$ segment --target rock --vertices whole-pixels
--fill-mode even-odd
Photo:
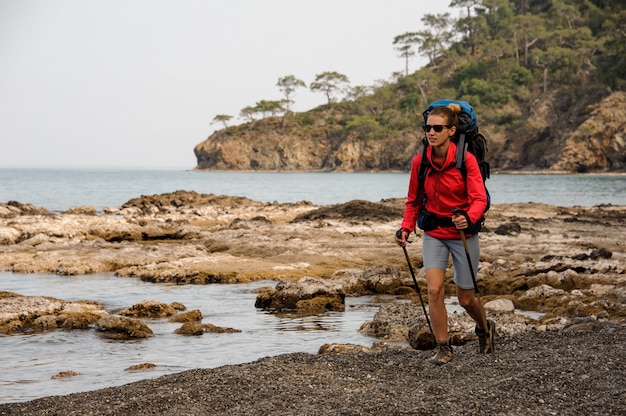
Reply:
[[[515,222],[504,224],[503,224],[497,227],[494,231],[495,234],[502,235],[518,235],[522,230],[520,224]]]
[[[190,311],[178,314],[170,317],[169,320],[172,322],[180,323],[191,322],[200,322],[203,318],[200,310],[196,309]]]
[[[371,348],[360,345],[352,344],[324,344],[318,349],[318,354],[339,353],[354,353],[371,352],[372,350]]]
[[[413,349],[420,350],[430,350],[436,348],[436,340],[424,316],[417,319],[409,326],[406,337],[409,344]]]
[[[602,259],[609,259],[612,257],[613,253],[610,251],[604,248],[600,248],[592,251],[589,257],[593,260]]]
[[[60,372],[55,375],[52,376],[51,379],[58,379],[63,378],[74,377],[80,375],[80,374],[74,371],[62,371],[64,372]]]
[[[328,310],[341,311],[345,310],[345,295],[341,286],[331,281],[326,281],[309,277],[303,277],[297,283],[283,282],[278,283],[274,289],[268,288],[258,294],[254,307],[278,311],[291,310],[307,311],[313,314],[323,312]]]
[[[80,207],[70,206],[69,209],[64,213],[68,214],[83,215],[95,215],[97,214],[97,210],[93,206],[89,205],[85,205]]]
[[[71,329],[85,329],[96,322],[101,318],[109,315],[100,305],[83,302],[72,302],[41,296],[24,296],[8,292],[0,292],[0,334],[10,334],[19,331],[35,330],[40,331],[50,330],[58,328]]]
[[[21,234],[17,229],[10,227],[0,227],[0,245],[16,244]]]
[[[134,365],[127,368],[123,371],[141,371],[146,370],[157,367],[154,363],[141,363],[143,364]]]
[[[605,328],[603,324],[597,320],[592,318],[576,318],[578,319],[573,319],[569,325],[565,325],[562,332],[598,332]]]
[[[398,266],[389,266],[375,265],[363,269],[351,270],[339,270],[333,275],[342,286],[345,293],[354,296],[360,296],[368,294],[384,294],[403,295],[415,292],[411,282],[402,278],[402,269]],[[341,277],[341,275],[347,275],[347,277]]]
[[[147,325],[140,321],[125,317],[111,316],[107,316],[98,320],[97,324],[100,336],[110,339],[124,340],[151,337],[154,335],[151,329]]]
[[[497,299],[485,303],[484,306],[485,309],[498,313],[513,313],[515,309],[514,303],[508,299]]]
[[[120,210],[118,208],[114,207],[104,207],[102,210],[102,214],[109,215],[118,215],[120,214]]]
[[[27,215],[42,215],[48,213],[47,209],[42,207],[38,208],[31,204],[25,204],[15,201],[10,201],[6,203],[0,203],[0,217],[7,218],[13,218],[18,216]]]
[[[405,341],[410,326],[414,324],[415,320],[424,315],[421,306],[414,303],[402,302],[393,302],[391,303],[382,305],[371,321],[367,321],[360,326],[359,332],[364,335],[395,341]]]
[[[212,324],[203,324],[196,322],[186,322],[174,332],[177,334],[191,336],[195,336],[202,335],[207,332],[214,333],[236,333],[242,331],[232,328],[228,328],[216,326]]]
[[[168,317],[176,314],[176,309],[170,305],[154,300],[145,300],[140,303],[134,305],[119,312],[120,315],[125,316],[149,318],[159,318]]]

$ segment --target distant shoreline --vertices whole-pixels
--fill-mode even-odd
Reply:
[[[365,174],[408,174],[409,170],[379,170],[357,171],[343,171],[318,169],[304,170],[239,170],[201,169],[193,168],[186,171],[197,172],[235,173],[323,173],[346,174],[352,174],[356,173]],[[564,171],[536,170],[497,170],[491,172],[491,175],[561,175],[584,176],[626,176],[626,172],[587,172],[583,173]]]

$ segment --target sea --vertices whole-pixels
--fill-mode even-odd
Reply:
[[[241,330],[237,333],[211,334],[189,337],[173,334],[178,325],[160,319],[147,323],[156,335],[152,338],[130,341],[104,340],[91,330],[57,331],[34,334],[0,335],[0,403],[21,402],[47,396],[62,395],[114,386],[196,368],[210,368],[249,362],[268,356],[294,352],[315,353],[324,343],[351,343],[369,346],[376,340],[360,335],[358,329],[366,320],[371,320],[382,303],[391,300],[381,296],[346,298],[346,312],[332,312],[310,317],[271,314],[255,308],[256,288],[273,285],[277,282],[267,281],[233,285],[179,285],[146,283],[134,278],[119,278],[110,273],[78,276],[61,276],[49,274],[17,274],[0,271],[0,290],[27,295],[43,295],[71,301],[89,299],[100,303],[111,313],[146,299],[155,299],[166,303],[181,302],[189,309],[200,309],[204,317],[203,322]],[[347,173],[211,172],[180,169],[86,169],[0,168],[0,203],[15,201],[46,208],[53,212],[62,212],[73,206],[118,207],[133,198],[182,190],[219,195],[243,196],[257,201],[287,203],[308,201],[316,205],[332,205],[359,199],[375,202],[391,198],[405,198],[409,173]],[[487,182],[493,204],[533,202],[562,206],[626,205],[626,175],[493,174]],[[152,369],[132,372],[129,367],[146,363],[156,364]],[[70,371],[78,374],[72,377],[56,378],[57,374]],[[459,307],[449,300],[450,312]]]
[[[337,204],[359,199],[375,202],[390,198],[404,198],[407,193],[409,173],[403,173],[249,172],[213,172],[176,169],[68,169],[0,168],[0,202],[14,201],[33,204],[38,207],[44,207],[53,212],[66,210],[72,206],[90,205],[99,210],[105,207],[118,207],[133,198],[182,190],[219,195],[240,196],[263,202],[291,203],[301,201],[308,201],[316,205]],[[535,202],[563,206],[591,206],[599,204],[626,205],[626,175],[604,175],[582,174],[577,175],[543,174],[492,174],[486,183],[493,203]]]

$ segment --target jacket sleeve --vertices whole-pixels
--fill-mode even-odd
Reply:
[[[467,194],[469,206],[467,213],[472,224],[476,223],[483,215],[487,205],[487,197],[485,187],[476,158],[471,153],[467,152],[466,157],[467,179]]]
[[[416,223],[422,203],[422,201],[417,201],[417,205],[413,203],[417,200],[418,184],[418,176],[422,153],[420,153],[413,158],[410,175],[407,197],[401,228],[405,229],[412,233],[415,229]]]

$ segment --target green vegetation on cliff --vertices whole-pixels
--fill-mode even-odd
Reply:
[[[582,172],[626,170],[626,149],[623,137],[625,122],[623,93],[626,87],[626,8],[623,2],[603,0],[452,0],[449,6],[463,10],[464,17],[455,20],[448,14],[423,16],[427,30],[398,35],[392,42],[406,64],[406,72],[393,74],[393,80],[370,87],[339,88],[337,82],[348,83],[346,75],[331,72],[320,74],[309,88],[327,95],[328,103],[305,113],[293,114],[289,110],[290,97],[271,106],[274,111],[268,113],[266,101],[248,109],[247,116],[259,111],[265,118],[219,131],[195,148],[199,169],[344,170],[371,170],[406,169],[412,156],[419,148],[420,113],[427,103],[442,98],[466,99],[476,107],[481,129],[488,139],[492,166],[496,169],[547,169]],[[249,152],[241,151],[238,162],[228,162],[215,146],[228,138],[246,141]],[[429,65],[409,74],[410,57],[416,54],[428,57]],[[303,140],[309,143],[302,149],[316,152],[314,161],[301,154],[296,163],[287,156],[296,154]],[[293,76],[280,79],[282,89],[301,87],[305,84]],[[343,100],[334,99],[340,90],[346,95]],[[289,146],[289,152],[281,151],[280,146]]]

